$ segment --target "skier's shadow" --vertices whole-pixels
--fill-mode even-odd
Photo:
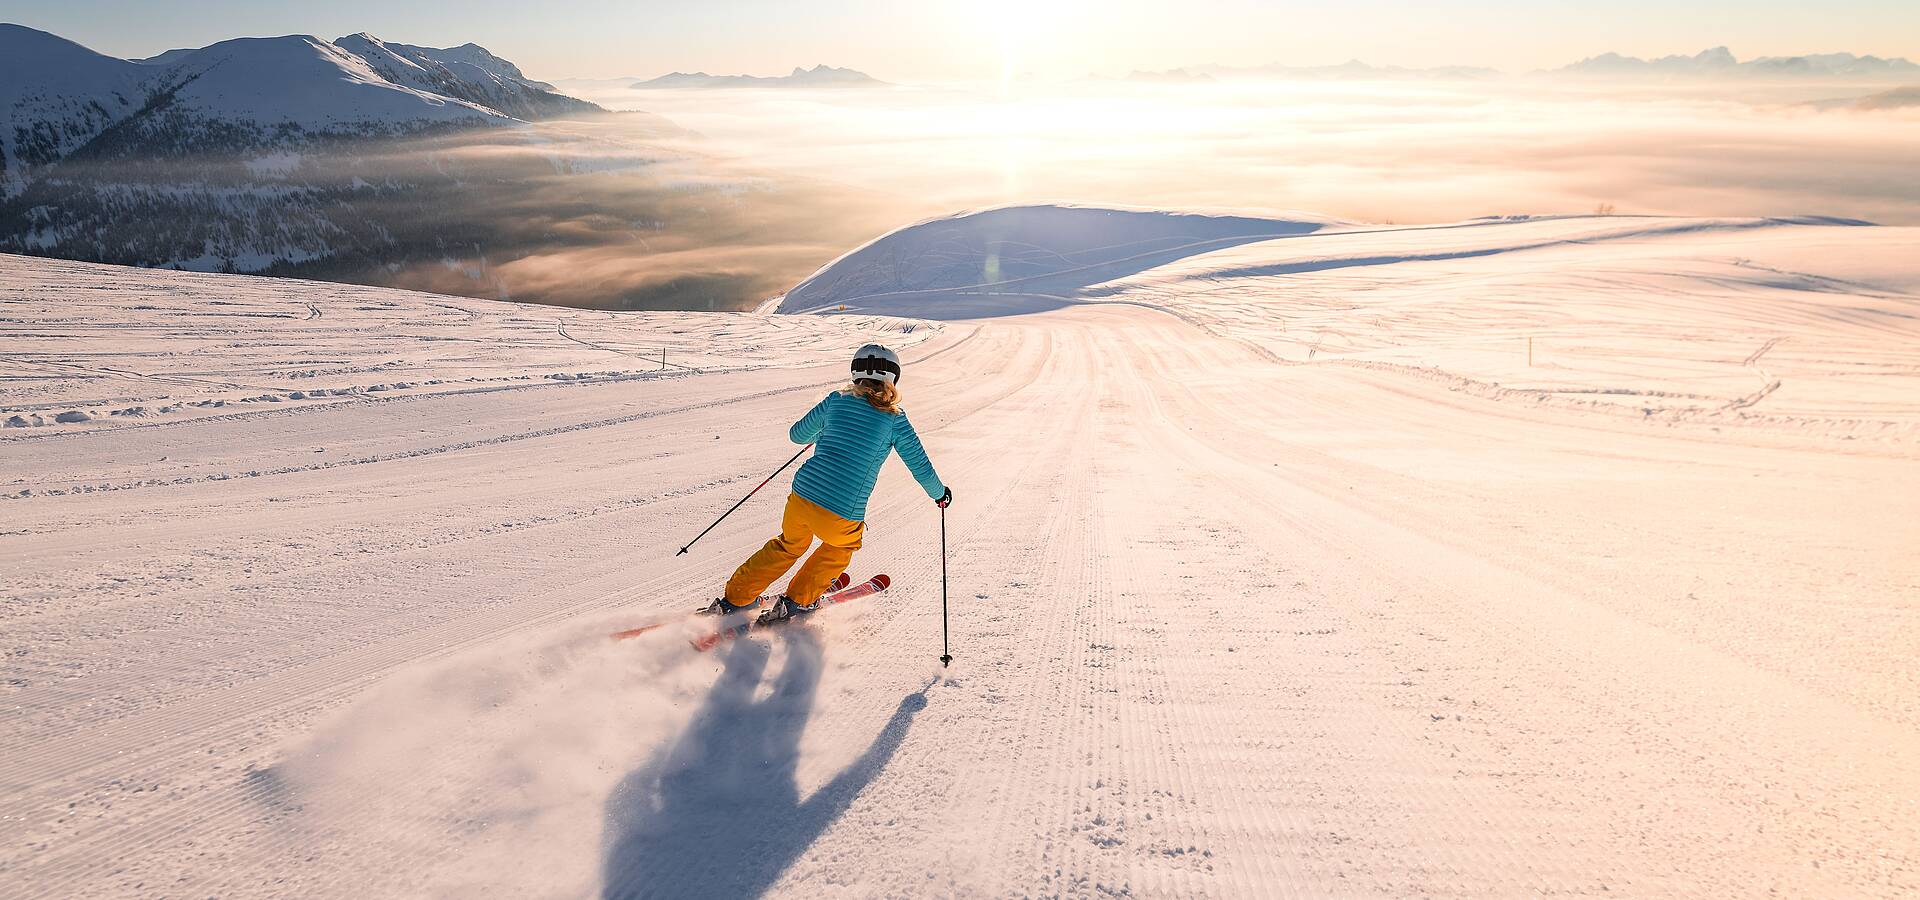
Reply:
[[[771,886],[794,860],[820,836],[883,769],[900,746],[932,683],[905,698],[868,748],[835,777],[802,803],[794,778],[799,738],[811,712],[822,669],[822,655],[817,636],[802,627],[781,630],[789,654],[766,699],[753,700],[772,651],[758,641],[739,640],[730,648],[724,672],[682,736],[620,782],[606,804],[602,894],[608,900],[681,896],[722,897],[757,896]]]

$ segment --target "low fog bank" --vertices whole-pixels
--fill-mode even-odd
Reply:
[[[825,261],[894,222],[896,206],[870,190],[795,173],[765,171],[748,160],[719,159],[707,153],[696,137],[663,138],[646,124],[613,117],[536,124],[516,133],[476,133],[426,149],[408,145],[380,167],[424,177],[426,169],[456,175],[436,203],[419,204],[417,196],[398,194],[380,216],[394,221],[430,215],[435,222],[406,230],[433,235],[434,244],[397,265],[372,258],[335,257],[276,273],[365,281],[443,293],[604,309],[732,310],[750,308],[804,277]]]
[[[899,205],[901,221],[981,205],[1051,199],[1147,205],[1306,210],[1373,222],[1439,222],[1492,214],[1590,212],[1606,206],[1622,212],[1688,215],[1824,214],[1903,224],[1920,223],[1920,180],[1911,175],[1912,148],[1920,145],[1920,110],[1819,103],[1874,94],[1886,86],[1838,83],[1622,83],[1498,80],[1222,82],[1173,85],[1109,82],[994,87],[906,86],[856,91],[731,90],[631,91],[616,82],[575,82],[561,85],[610,108],[646,108],[704,136],[703,151],[771,171],[869,190]]]
[[[0,205],[0,250],[122,264],[295,277],[417,289],[465,296],[608,309],[739,309],[777,293],[853,243],[892,224],[896,210],[864,189],[714,158],[685,132],[651,115],[616,114],[491,129],[453,130],[398,138],[312,136],[268,149],[247,141],[197,140],[188,152],[153,154],[103,141],[61,162],[57,178],[42,179]]]
[[[1920,180],[1912,176],[1912,148],[1920,145],[1920,109],[1835,108],[1808,99],[1871,94],[1873,85],[1547,83],[1512,81],[1284,82],[1176,85],[1109,83],[1009,87],[905,86],[860,90],[629,90],[618,84],[571,88],[602,105],[644,107],[686,130],[660,133],[650,117],[541,125],[531,143],[469,145],[439,157],[478,169],[540,167],[541,173],[497,178],[505,187],[459,205],[487,252],[459,255],[460,264],[412,264],[391,275],[394,284],[431,290],[618,308],[743,309],[784,291],[836,256],[883,232],[920,219],[988,205],[1053,200],[1210,209],[1303,210],[1359,221],[1401,224],[1454,221],[1481,215],[1605,212],[1683,215],[1834,215],[1891,224],[1920,224]]]

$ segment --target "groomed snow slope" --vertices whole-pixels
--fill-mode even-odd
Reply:
[[[0,324],[8,376],[0,385],[0,423],[10,429],[99,430],[273,411],[419,399],[431,395],[492,395],[551,385],[684,379],[689,376],[838,361],[844,342],[858,336],[910,348],[939,329],[875,316],[843,321],[734,314],[582,311],[528,304],[499,303],[389,289],[243,276],[178,277],[161,272],[0,254],[0,303],[9,318]]]
[[[0,581],[8,598],[0,631],[0,893],[9,896],[999,896],[1911,895],[1920,888],[1920,601],[1914,231],[1808,223],[1564,220],[1303,234],[1100,270],[1066,266],[1024,284],[885,297],[816,295],[822,306],[929,312],[945,323],[854,316],[602,316],[322,285],[5,261],[8,405],[233,389],[279,389],[298,370],[332,386],[438,377],[437,392],[252,406],[224,415],[1,430]],[[682,625],[619,644],[604,636],[704,599],[773,526],[784,476],[683,557],[677,548],[793,451],[784,427],[844,374],[844,352],[872,338],[904,345],[908,409],[958,501],[949,513],[955,664],[939,670],[939,518],[900,466],[884,472],[854,573],[890,572],[895,590],[709,657],[684,650]],[[677,330],[686,342],[769,348],[759,367],[641,378],[647,347]],[[1555,394],[1562,383],[1693,395]],[[1525,334],[1549,334],[1520,382]],[[439,391],[463,369],[501,381]],[[557,383],[554,370],[628,375]],[[962,320],[966,307],[1023,314]]]

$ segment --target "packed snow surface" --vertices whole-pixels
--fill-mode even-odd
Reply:
[[[364,288],[0,258],[1,414],[26,423],[0,431],[0,705],[0,893],[9,896],[1479,896],[1520,894],[1897,897],[1920,892],[1920,480],[1920,233],[1822,220],[1542,219],[1391,229],[1274,214],[1268,234],[1184,213],[1049,207],[1037,229],[978,214],[916,225],[850,253],[786,299],[829,315],[589,314]],[[681,557],[674,552],[793,452],[785,426],[843,378],[849,351],[872,340],[901,350],[907,406],[956,502],[947,515],[954,666],[940,669],[941,518],[899,465],[883,473],[853,575],[892,574],[893,590],[704,656],[679,612],[706,599],[775,525],[785,474]],[[617,643],[607,633],[663,620],[669,627]]]

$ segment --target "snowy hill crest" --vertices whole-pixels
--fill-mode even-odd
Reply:
[[[780,312],[813,312],[831,306],[961,289],[1018,293],[1030,279],[1058,276],[1112,277],[1115,273],[1139,271],[1187,254],[1282,236],[1311,233],[1336,221],[1303,213],[1281,217],[1070,204],[1007,205],[932,218],[892,231],[826,265],[781,298]],[[919,309],[917,314],[939,317],[941,309]]]

